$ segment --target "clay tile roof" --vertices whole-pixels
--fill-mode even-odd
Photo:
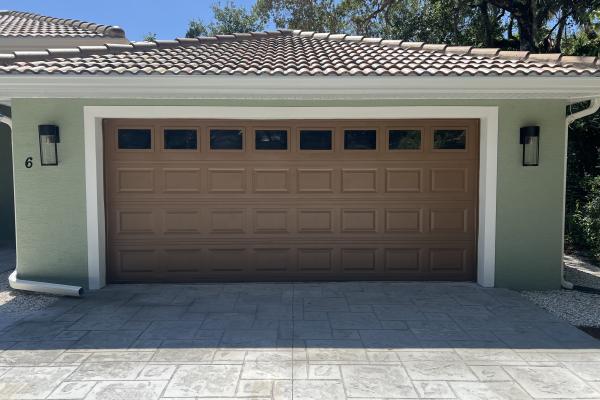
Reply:
[[[335,34],[308,32],[296,30],[281,30],[272,32],[253,32],[249,34],[220,35],[215,37],[183,38],[169,41],[133,42],[128,44],[96,46],[82,46],[70,49],[52,49],[44,51],[0,54],[0,73],[24,74],[153,75],[226,75],[341,76],[590,76],[600,76],[600,61],[595,57],[568,57],[557,54],[540,55],[517,51],[501,51],[497,49],[479,49],[468,46],[449,46]]]
[[[50,17],[27,12],[9,11],[4,11],[0,10],[0,38],[5,37],[92,37],[125,38],[124,30],[119,27],[92,23],[71,19],[66,19]]]

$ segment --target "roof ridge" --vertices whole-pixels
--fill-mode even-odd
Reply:
[[[47,16],[30,12],[2,10],[0,11],[0,15],[7,15],[41,21],[56,24],[74,27],[87,30],[106,36],[114,38],[125,38],[125,33],[124,29],[116,25],[110,25],[100,24],[73,19],[59,18]]]
[[[566,56],[560,53],[552,53],[546,54],[523,51],[508,51],[497,48],[481,48],[470,46],[451,46],[444,44],[439,44],[387,39],[354,35],[340,34],[289,29],[279,29],[275,31],[266,31],[209,36],[202,36],[191,38],[177,38],[173,40],[135,41],[124,44],[108,44],[92,46],[80,46],[72,48],[57,48],[38,51],[16,51],[5,54],[0,54],[0,65],[23,61],[40,61],[55,58],[83,57],[111,53],[115,54],[130,51],[135,52],[183,46],[196,46],[213,43],[239,41],[281,36],[296,36],[322,40],[343,41],[388,47],[397,47],[407,50],[440,53],[450,56],[463,56],[482,57],[536,63],[545,65],[600,68],[600,57],[588,56]],[[45,18],[52,18],[29,13],[21,13]],[[82,24],[86,22],[74,20],[64,20]],[[8,13],[20,13],[12,11]]]
[[[112,53],[116,54],[129,51],[135,52],[140,51],[149,51],[157,49],[178,47],[179,46],[196,46],[213,43],[239,41],[253,39],[261,39],[267,37],[271,37],[291,35],[291,30],[280,29],[276,31],[270,31],[243,33],[236,33],[229,35],[203,36],[192,38],[177,38],[173,40],[132,41],[127,44],[111,44],[79,46],[70,48],[50,48],[45,50],[27,51],[15,51],[7,53],[0,53],[0,65],[4,65],[16,62],[38,61],[42,61],[55,58],[73,58]]]

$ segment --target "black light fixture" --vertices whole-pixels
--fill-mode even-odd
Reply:
[[[39,125],[38,127],[40,148],[40,158],[42,166],[58,166],[57,145],[60,141],[59,131],[59,127],[55,125]]]
[[[523,147],[523,158],[522,162],[523,166],[539,166],[539,144],[540,126],[529,126],[520,128],[520,143]]]

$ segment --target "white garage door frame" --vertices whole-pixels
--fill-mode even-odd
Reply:
[[[151,119],[167,118],[174,119],[243,119],[247,120],[324,119],[466,119],[474,118],[480,120],[480,144],[477,264],[477,282],[483,287],[493,287],[495,278],[495,258],[497,170],[498,120],[498,106],[407,106],[375,107],[239,107],[217,106],[84,106],[84,130],[88,264],[88,286],[93,290],[106,286],[106,244],[103,165],[104,161],[102,120],[106,118]]]

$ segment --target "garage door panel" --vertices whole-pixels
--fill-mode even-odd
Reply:
[[[108,275],[111,282],[253,281],[388,279],[429,279],[462,280],[475,278],[476,260],[478,160],[478,123],[470,120],[394,121],[236,121],[235,128],[243,131],[243,150],[210,149],[209,129],[233,129],[229,122],[213,120],[105,120],[105,157]],[[332,131],[331,150],[301,150],[299,135],[301,130]],[[163,135],[179,130],[196,131],[196,148],[167,148]],[[287,131],[287,149],[284,142],[255,149],[255,130]],[[146,136],[143,143],[135,143],[135,138],[148,135],[131,134],[129,149],[119,149],[118,132],[122,128],[150,130],[150,149]],[[360,131],[377,133],[366,141],[361,141]],[[351,141],[344,140],[345,130],[352,131]],[[444,132],[435,143],[436,129]],[[396,131],[394,140],[390,142],[391,129]]]

